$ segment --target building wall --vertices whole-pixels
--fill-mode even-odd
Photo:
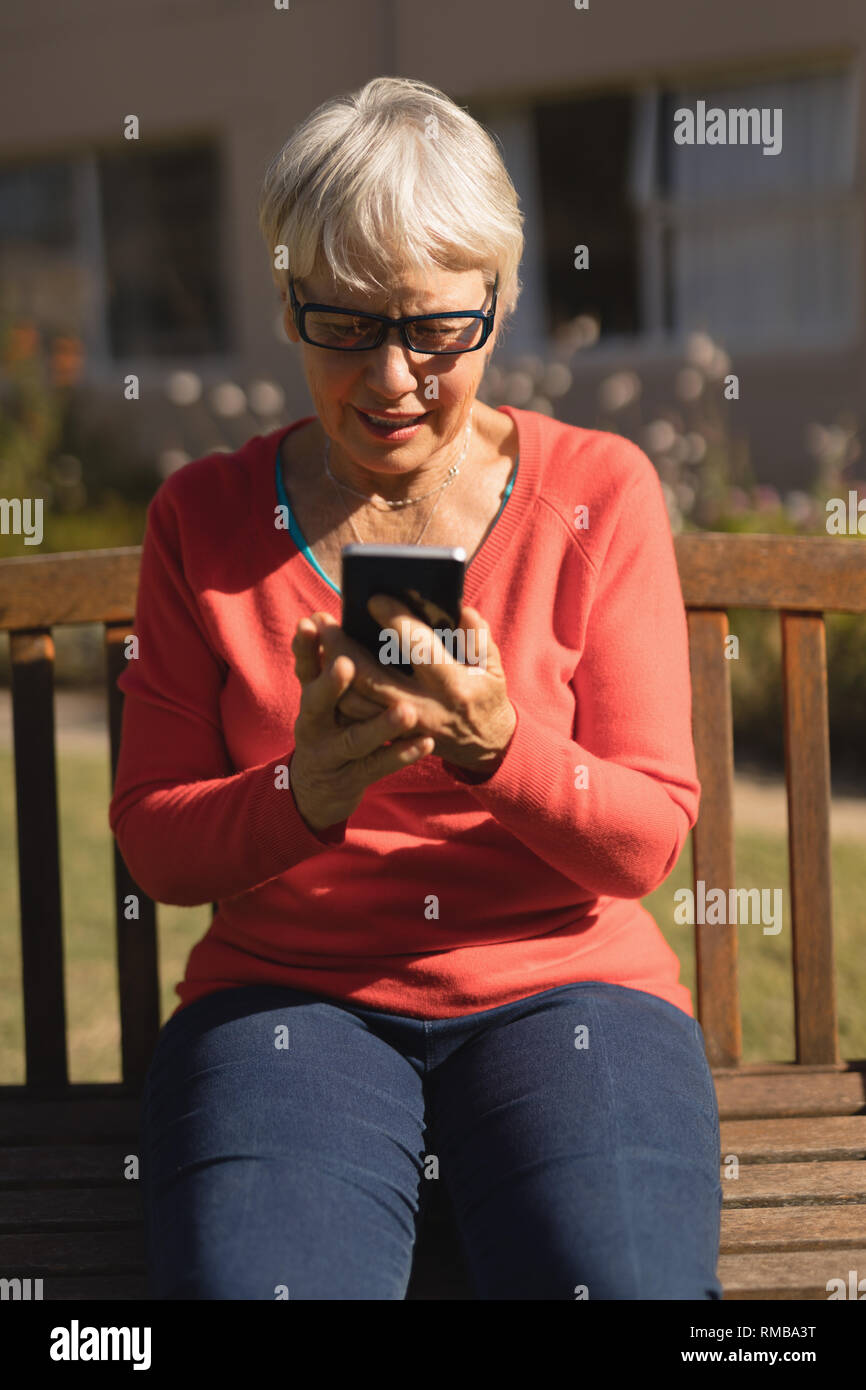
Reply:
[[[145,4],[82,0],[63,8],[48,0],[29,0],[28,6],[0,14],[0,158],[30,158],[119,141],[123,116],[139,115],[143,140],[177,138],[205,131],[220,138],[225,170],[226,282],[237,350],[224,361],[202,366],[206,380],[269,375],[285,386],[290,416],[308,410],[308,397],[292,350],[273,329],[279,306],[256,223],[256,201],[265,166],[297,121],[328,96],[359,86],[371,76],[392,73],[427,79],[463,102],[491,102],[504,113],[535,96],[729,75],[784,73],[801,63],[852,57],[863,74],[866,9],[861,0],[785,0],[636,0],[629,4],[590,0],[588,11],[576,11],[569,0],[294,0],[286,12],[259,0],[150,0]],[[742,379],[737,422],[752,435],[755,462],[763,478],[793,487],[804,482],[811,466],[803,445],[803,423],[857,407],[864,398],[866,359],[862,334],[866,243],[858,292],[861,330],[855,349],[805,354],[798,347],[739,359],[733,366]],[[585,354],[575,361],[575,384],[556,411],[579,424],[594,422],[598,381],[617,366],[635,366],[647,382],[648,404],[667,401],[675,363],[668,352],[637,346],[616,354]],[[158,390],[168,368],[155,362],[140,364],[143,390]],[[862,199],[866,104],[860,103],[858,133],[858,189]],[[119,388],[113,368],[102,376],[102,389],[111,397]]]

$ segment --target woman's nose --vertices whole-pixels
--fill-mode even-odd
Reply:
[[[395,331],[393,331],[381,346],[373,351],[367,373],[367,378],[370,385],[377,389],[384,395],[404,395],[408,391],[414,390],[418,379],[418,368],[413,364],[411,351],[403,345]]]

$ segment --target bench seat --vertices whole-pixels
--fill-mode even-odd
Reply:
[[[827,1299],[827,1280],[847,1279],[850,1268],[866,1272],[866,1062],[802,1068],[793,1063],[714,1069],[721,1120],[722,1154],[738,1157],[738,1176],[722,1178],[724,1199],[719,1272],[725,1299]],[[8,1277],[42,1278],[44,1299],[148,1299],[139,1183],[122,1176],[130,1155],[138,1153],[138,1102],[119,1085],[95,1085],[37,1098],[24,1087],[0,1087],[0,1268]],[[472,1299],[446,1196],[436,1189],[419,1236],[409,1299]]]

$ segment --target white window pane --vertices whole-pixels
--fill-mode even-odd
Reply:
[[[748,198],[779,192],[851,187],[853,181],[856,115],[852,74],[831,73],[737,86],[689,88],[676,92],[666,102],[662,136],[667,167],[667,191],[675,200],[704,201],[725,196]],[[760,144],[678,145],[673,141],[675,111],[683,107],[696,112],[698,100],[706,103],[706,109],[719,108],[726,113],[726,125],[730,134],[729,110],[782,111],[782,149],[777,155],[765,155]]]
[[[683,333],[703,328],[731,347],[793,346],[844,341],[856,335],[859,271],[859,211],[853,206],[840,211],[839,207],[805,209],[795,218],[764,218],[747,224],[682,228],[673,237],[672,270],[674,327]]]

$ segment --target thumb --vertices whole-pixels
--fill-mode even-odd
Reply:
[[[459,626],[464,633],[475,632],[477,636],[473,643],[475,658],[471,669],[486,671],[497,675],[502,673],[502,665],[499,650],[493,638],[490,625],[476,608],[462,603]],[[471,650],[467,643],[467,651]]]
[[[465,632],[472,628],[490,631],[489,625],[478,610],[464,603],[461,603],[460,626]]]

